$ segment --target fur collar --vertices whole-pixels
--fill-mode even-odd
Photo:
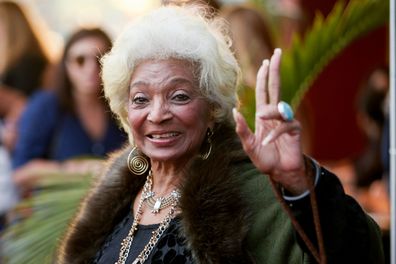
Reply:
[[[204,161],[199,158],[193,161],[186,178],[181,187],[182,194],[180,203],[181,211],[181,233],[185,235],[188,246],[191,250],[196,263],[245,263],[250,259],[243,245],[247,234],[250,214],[240,192],[241,181],[235,164],[249,162],[241,147],[233,128],[229,125],[218,125],[214,134],[212,152],[208,159]],[[131,174],[126,166],[126,162],[130,146],[109,158],[107,170],[90,192],[80,207],[79,212],[70,225],[59,251],[57,263],[90,263],[107,236],[126,213],[138,191],[143,186],[146,176],[138,176]]]

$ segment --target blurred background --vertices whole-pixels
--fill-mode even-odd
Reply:
[[[255,74],[263,59],[269,57],[275,47],[283,48],[282,77],[284,100],[292,103],[303,126],[303,141],[305,152],[336,173],[340,178],[347,193],[355,197],[366,211],[370,213],[383,230],[385,250],[389,255],[389,190],[388,186],[389,166],[389,118],[388,114],[389,66],[389,2],[382,0],[321,1],[313,0],[238,0],[206,1],[221,16],[229,22],[234,51],[241,65],[243,76],[240,93],[242,111],[253,124]],[[101,169],[102,160],[106,154],[126,142],[122,131],[115,131],[108,140],[120,143],[109,147],[101,137],[101,128],[94,127],[88,121],[85,125],[93,143],[84,150],[71,150],[70,155],[62,155],[69,150],[59,148],[60,156],[47,151],[54,143],[49,138],[57,137],[59,116],[44,116],[36,113],[53,111],[49,109],[41,109],[38,105],[54,103],[44,95],[35,94],[53,90],[60,102],[66,95],[59,90],[76,89],[82,85],[73,74],[73,62],[76,68],[92,66],[97,78],[100,69],[89,63],[88,57],[71,57],[78,49],[79,38],[73,42],[73,37],[79,29],[99,28],[114,40],[126,24],[142,13],[162,4],[188,1],[124,0],[22,0],[13,2],[20,6],[37,39],[44,59],[32,69],[44,68],[36,74],[22,58],[31,56],[23,55],[8,56],[21,42],[34,47],[18,28],[24,25],[12,21],[11,12],[1,5],[7,1],[0,0],[0,135],[2,139],[0,154],[0,211],[1,219],[0,258],[6,263],[42,263],[49,262],[58,238],[88,186],[91,178]],[[85,120],[93,114],[78,108],[79,102],[73,102],[78,114],[61,110],[60,115]],[[28,74],[39,77],[30,91],[19,87],[18,80],[27,78]],[[96,117],[104,122],[110,117],[103,115]],[[103,111],[103,102],[93,102]],[[31,137],[36,131],[42,138]],[[71,135],[61,134],[66,141]],[[53,120],[51,124],[45,125],[47,120]],[[47,220],[56,215],[57,219]],[[30,50],[26,46],[20,50]]]
[[[356,111],[355,98],[360,87],[375,68],[387,65],[388,61],[388,26],[384,24],[354,41],[330,62],[314,82],[307,95],[310,106],[321,111],[315,111],[315,125],[312,130],[314,135],[311,151],[318,160],[337,160],[355,156],[362,152],[365,145],[363,133],[359,127],[354,116]],[[28,7],[36,21],[47,32],[45,37],[55,59],[61,52],[66,37],[77,28],[97,26],[101,27],[114,39],[128,21],[143,12],[161,4],[157,0],[108,0],[104,1],[86,0],[82,1],[72,0],[20,0],[19,2]],[[302,34],[311,27],[315,15],[318,11],[325,17],[329,14],[337,1],[293,0],[265,0],[259,1],[224,0],[216,2],[216,6],[228,7],[237,4],[253,3],[251,6],[266,14],[265,21],[270,24],[269,33],[274,40],[272,45],[286,48],[290,46],[293,34],[297,32]]]

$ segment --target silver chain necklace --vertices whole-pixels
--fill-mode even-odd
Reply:
[[[136,212],[133,223],[129,231],[127,236],[122,240],[118,261],[114,264],[125,264],[129,254],[132,243],[140,221],[141,220],[143,203],[148,198],[153,196],[152,187],[152,174],[151,170],[150,170],[143,188],[143,191],[139,201],[137,212]],[[180,196],[179,192],[175,190],[171,192],[175,192],[177,193],[170,204],[171,207],[169,212],[156,230],[152,232],[152,235],[148,243],[141,252],[138,256],[131,264],[143,264],[148,258],[151,252],[164,232],[169,226],[171,221],[174,217],[174,215]],[[157,212],[161,209],[166,207],[164,205],[162,208],[158,208]]]
[[[151,209],[151,213],[155,214],[159,213],[160,210],[168,207],[171,206],[174,201],[179,199],[180,194],[177,190],[173,190],[169,195],[164,197],[154,198],[155,194],[154,192],[149,192],[145,197],[145,202],[147,206]]]

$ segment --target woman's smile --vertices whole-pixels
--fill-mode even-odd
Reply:
[[[170,132],[166,133],[155,133],[148,135],[149,138],[156,139],[164,139],[173,138],[179,135],[179,133],[175,132]]]
[[[176,143],[179,138],[180,138],[181,134],[182,133],[176,132],[165,132],[161,133],[155,132],[156,133],[151,133],[147,135],[148,138],[151,143],[159,147],[163,147],[171,145]]]

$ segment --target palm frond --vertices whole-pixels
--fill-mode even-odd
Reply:
[[[297,107],[306,92],[320,73],[332,59],[336,57],[341,51],[356,39],[378,27],[385,24],[389,19],[389,1],[381,0],[351,0],[346,7],[343,1],[338,1],[325,20],[321,13],[316,14],[312,28],[306,35],[303,42],[300,37],[295,37],[289,50],[284,51],[281,68],[282,92],[282,99],[292,103],[293,107]]]
[[[3,236],[4,243],[3,250],[3,258],[5,262],[10,264],[25,263],[52,263],[54,254],[58,241],[65,229],[69,220],[74,214],[81,199],[87,191],[91,177],[88,175],[50,175],[40,182],[40,187],[32,197],[24,201],[19,205],[19,209],[28,208],[31,213],[26,219],[21,219],[9,227]]]

